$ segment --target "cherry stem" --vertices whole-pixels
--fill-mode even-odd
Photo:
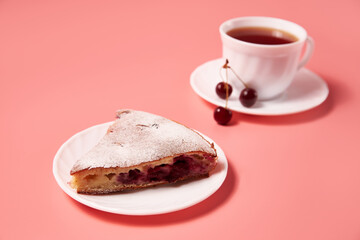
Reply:
[[[240,80],[245,87],[246,88],[248,88],[247,84],[239,77],[233,69],[229,66],[229,62],[227,58],[226,61],[224,65],[221,67],[223,68],[227,69],[225,70],[230,69],[233,73],[238,79],[239,80]]]
[[[227,67],[230,68],[230,69],[233,73],[238,79],[239,80],[240,80],[245,87],[246,88],[248,88],[247,84],[242,80],[230,66]]]
[[[228,95],[229,90],[228,81],[228,68],[224,69],[226,70],[226,83],[225,87],[226,91],[226,99],[225,108],[227,108],[228,104],[228,97],[229,93]],[[228,63],[227,61],[226,64]]]
[[[231,68],[228,66],[228,62],[229,63],[227,59],[226,60],[226,61],[224,65],[219,70],[219,74],[222,81],[223,82],[225,82],[226,96],[226,100],[225,107],[227,110],[228,102],[229,93],[228,78],[228,68]],[[226,78],[224,81],[224,77],[223,79],[221,72],[222,68],[225,68],[225,74]]]
[[[222,68],[229,68],[228,64],[229,62],[227,58],[226,61]]]

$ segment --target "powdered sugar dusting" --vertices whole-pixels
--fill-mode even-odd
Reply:
[[[127,167],[140,164],[144,162],[148,162],[169,156],[188,152],[201,151],[214,155],[215,151],[208,142],[203,139],[200,135],[188,128],[182,125],[157,115],[139,111],[129,110],[119,110],[117,113],[117,118],[113,124],[109,127],[108,132],[100,141],[96,146],[78,160],[72,168],[71,173],[86,169],[101,167],[107,168],[114,167]]]

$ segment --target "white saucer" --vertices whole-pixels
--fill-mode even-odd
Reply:
[[[77,159],[92,148],[105,134],[111,122],[91,127],[74,135],[61,146],[56,155],[53,162],[53,174],[58,184],[64,192],[77,201],[83,204],[96,209],[117,214],[134,215],[151,215],[171,212],[186,208],[196,204],[204,200],[217,191],[223,183],[227,175],[228,165],[225,155],[221,148],[215,143],[214,143],[218,156],[218,164],[208,178],[201,179],[179,183],[164,185],[146,189],[115,194],[101,195],[91,195],[79,194],[67,184],[70,180],[70,170]],[[208,141],[213,142],[211,139],[203,135]]]
[[[296,75],[292,83],[285,93],[279,97],[268,101],[258,101],[255,105],[250,108],[243,107],[238,98],[240,94],[240,90],[233,87],[233,92],[230,97],[228,103],[228,108],[234,111],[256,115],[282,115],[296,113],[311,109],[321,104],[327,97],[329,93],[328,87],[325,81],[320,77],[306,68],[302,68]],[[219,70],[226,60],[223,59],[217,59],[204,63],[195,69],[190,78],[190,83],[194,91],[202,98],[209,102],[219,106],[225,106],[225,101],[217,96],[215,90],[216,84],[222,81],[219,75]]]

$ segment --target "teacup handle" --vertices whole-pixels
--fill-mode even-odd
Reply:
[[[309,60],[312,55],[314,48],[314,42],[313,40],[309,35],[306,40],[307,43],[306,46],[305,52],[302,58],[299,63],[297,68],[298,70],[304,66]]]

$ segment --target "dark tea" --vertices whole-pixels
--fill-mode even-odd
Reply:
[[[292,43],[298,40],[297,37],[287,32],[278,29],[263,27],[241,27],[239,28],[235,28],[228,31],[227,35],[239,40],[251,43],[260,44],[270,45],[287,44]]]

